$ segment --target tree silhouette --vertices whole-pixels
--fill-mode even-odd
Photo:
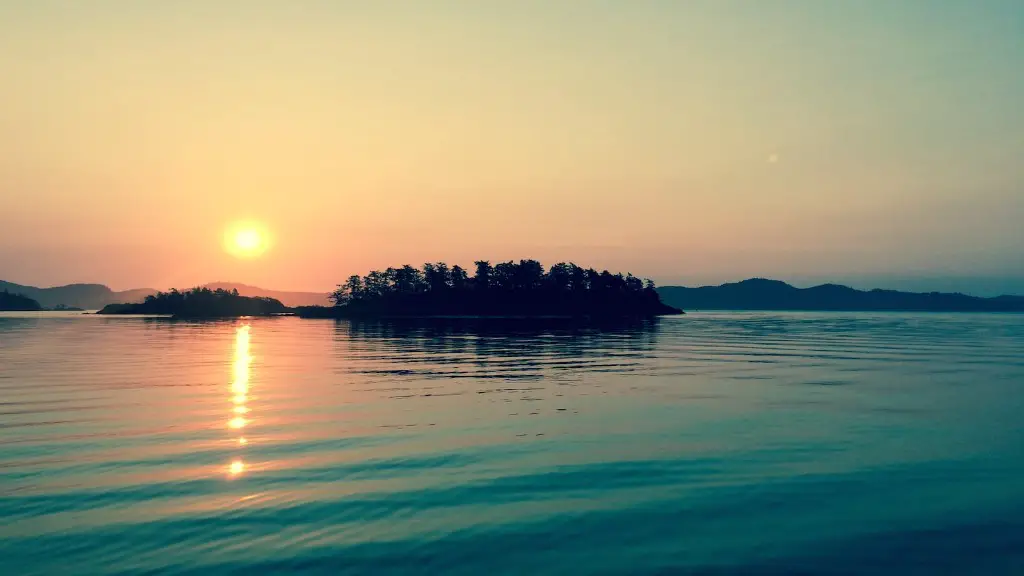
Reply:
[[[466,271],[459,265],[452,266],[450,277],[451,287],[455,290],[459,291],[464,290],[467,288],[469,280]]]
[[[548,285],[556,292],[566,292],[571,289],[572,273],[569,264],[563,263],[559,263],[551,266],[547,276]]]
[[[492,267],[489,261],[481,260],[475,262],[476,269],[473,281],[474,287],[478,290],[487,290],[491,285],[494,272]]]
[[[471,279],[463,267],[439,262],[425,263],[420,270],[408,265],[351,277],[330,295],[336,306],[333,311],[326,312],[307,307],[298,309],[299,314],[320,315],[652,315],[681,312],[662,304],[649,281],[646,288],[643,280],[634,276],[583,268],[573,263],[559,262],[546,271],[538,260],[525,259],[498,263],[493,266],[486,260],[475,261],[475,273]],[[165,298],[175,298],[173,292]]]
[[[261,316],[284,313],[289,310],[281,302],[273,298],[240,296],[237,290],[212,289],[196,287],[185,291],[174,289],[147,296],[141,304],[111,304],[99,312],[103,314],[157,314],[184,317],[216,317]]]
[[[494,286],[499,289],[509,291],[514,290],[515,272],[515,264],[511,261],[497,264],[494,268],[493,281]]]

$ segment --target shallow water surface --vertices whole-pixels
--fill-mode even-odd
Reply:
[[[597,327],[511,321],[356,323],[283,318],[209,322],[55,314],[0,315],[0,559],[9,574],[270,573],[485,573],[1024,574],[1024,315],[711,313]]]

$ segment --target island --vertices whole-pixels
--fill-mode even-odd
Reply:
[[[251,316],[267,316],[290,313],[290,309],[274,298],[240,296],[237,290],[230,291],[221,289],[212,290],[208,288],[197,287],[189,290],[180,291],[176,289],[147,296],[141,303],[131,304],[110,304],[101,309],[97,314],[114,315],[167,315],[178,318],[221,318]]]
[[[41,311],[43,308],[38,301],[23,295],[9,292],[6,289],[0,292],[0,311]]]
[[[654,283],[632,275],[584,268],[572,263],[558,263],[546,270],[537,260],[507,261],[492,266],[489,261],[479,260],[472,276],[461,266],[448,266],[445,262],[428,263],[419,268],[408,265],[352,276],[329,296],[333,306],[299,306],[290,308],[271,297],[241,296],[237,289],[228,290],[197,287],[186,290],[173,289],[146,296],[141,303],[108,304],[97,313],[106,315],[164,315],[179,318],[223,318],[251,316],[295,315],[304,318],[418,318],[443,317],[598,318],[643,318],[664,315],[683,314],[682,310],[662,303]]]
[[[546,270],[538,260],[526,260],[502,262],[492,266],[488,260],[475,261],[475,272],[471,277],[466,269],[441,262],[424,264],[421,269],[408,265],[352,276],[330,295],[334,306],[301,306],[293,309],[296,315],[306,318],[498,317],[567,318],[651,317],[661,315],[682,314],[683,310],[662,304],[653,282],[631,275],[583,268],[573,263],[558,263]]]
[[[80,307],[70,306],[63,304],[58,304],[46,310],[50,311],[73,312],[81,312],[86,309]]]

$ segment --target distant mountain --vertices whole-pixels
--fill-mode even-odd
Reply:
[[[116,292],[106,286],[98,284],[73,284],[64,286],[45,288],[21,285],[0,280],[0,291],[6,290],[12,293],[20,294],[37,301],[45,308],[54,308],[60,306],[87,309],[99,309],[111,303],[135,303],[140,302],[148,295],[157,293],[151,289],[138,289]]]
[[[864,291],[836,284],[828,284],[802,289],[780,281],[756,278],[727,284],[694,288],[671,286],[658,288],[658,293],[666,304],[688,310],[768,310],[849,311],[1024,311],[1024,296],[1003,296],[992,298],[980,298],[957,293],[913,293],[879,289]]]
[[[290,307],[305,306],[326,306],[334,304],[328,300],[328,293],[302,292],[277,291],[264,289],[257,287],[239,283],[223,282],[212,282],[202,286],[214,290],[221,289],[230,291],[236,288],[241,296],[254,297],[266,297],[278,300],[286,306]]]
[[[157,294],[157,290],[145,288],[117,292],[102,284],[74,284],[63,286],[44,288],[22,285],[0,280],[0,292],[6,290],[13,294],[20,294],[37,301],[45,308],[53,308],[62,306],[94,310],[101,309],[109,304],[132,304],[142,302],[146,296]],[[275,291],[238,283],[224,282],[216,282],[203,285],[213,290],[220,288],[227,290],[237,289],[241,296],[273,298],[290,307],[298,306],[331,305],[326,293]]]
[[[43,308],[37,301],[20,294],[9,292],[5,290],[0,290],[0,311],[37,311]]]
[[[957,293],[914,293],[879,289],[866,291],[835,284],[828,284],[802,289],[777,280],[749,279],[740,282],[694,288],[675,286],[658,287],[658,293],[665,304],[687,310],[812,310],[867,311],[1024,311],[1024,296],[1002,296],[991,298],[980,298]],[[41,288],[0,281],[0,290],[22,295],[36,301],[45,309],[63,306],[94,310],[110,304],[139,303],[157,290],[145,288],[116,292],[101,284],[73,284],[59,287]],[[237,290],[241,296],[274,298],[289,307],[331,305],[326,293],[274,291],[239,283],[213,282],[203,286],[213,289]]]

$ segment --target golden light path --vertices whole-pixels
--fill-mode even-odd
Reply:
[[[242,324],[236,328],[233,367],[233,378],[231,386],[232,412],[233,416],[228,422],[228,428],[241,431],[249,423],[245,416],[250,411],[246,405],[248,399],[251,359],[250,352],[250,325]],[[243,473],[245,469],[245,463],[240,457],[229,463],[228,472],[230,476],[235,477]],[[244,436],[238,436],[237,442],[240,447],[248,443]]]

